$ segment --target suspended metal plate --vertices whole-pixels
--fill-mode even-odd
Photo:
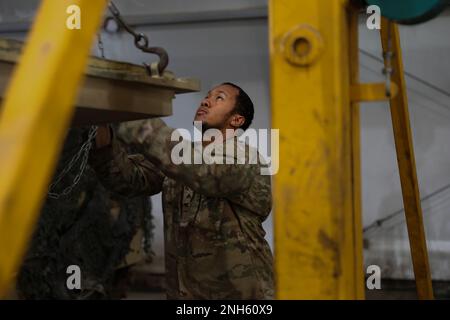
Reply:
[[[399,23],[406,24],[415,24],[427,21],[433,18],[441,12],[448,4],[448,0],[375,0],[366,0],[366,3],[370,5],[376,5],[380,7],[381,11],[381,15]]]
[[[162,77],[150,77],[143,66],[92,57],[88,61],[83,85],[79,91],[76,104],[77,108],[72,122],[74,126],[127,121],[153,117],[168,116],[172,114],[172,101],[176,94],[195,92],[200,90],[200,83],[197,79],[177,78],[169,75]],[[4,95],[15,65],[19,60],[23,43],[15,40],[0,39],[0,100]],[[30,82],[30,86],[37,85]],[[69,66],[70,61],[66,61]]]

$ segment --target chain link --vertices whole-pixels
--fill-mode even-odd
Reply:
[[[169,58],[167,53],[164,48],[158,47],[149,47],[149,39],[145,34],[137,32],[126,23],[117,7],[111,0],[108,7],[113,16],[117,23],[130,34],[134,37],[134,43],[137,48],[144,52],[154,54],[159,57],[159,62],[155,63],[152,68],[148,64],[144,63],[146,69],[150,76],[158,76],[162,75],[167,66],[169,62]]]
[[[72,192],[74,188],[79,182],[86,168],[93,141],[95,138],[97,130],[97,126],[92,126],[89,131],[87,142],[84,142],[80,149],[71,159],[68,164],[55,179],[49,187],[48,192],[48,196],[53,199],[58,199],[62,196],[66,196]],[[114,3],[111,0],[109,4],[109,9],[115,19],[119,24],[123,28],[134,37],[134,43],[137,48],[145,52],[155,54],[159,56],[160,60],[155,69],[161,74],[168,65],[168,57],[167,53],[163,48],[155,47],[148,47],[149,41],[147,36],[142,33],[138,33],[125,22],[122,17],[120,12]],[[67,174],[71,171],[74,166],[80,159],[81,157],[81,162],[79,167],[79,171],[70,185],[62,190],[62,192],[58,193],[54,191],[55,188]],[[98,48],[102,58],[105,58],[104,46],[100,32],[97,35]],[[150,66],[144,63],[148,72],[151,72]]]
[[[148,38],[144,35],[142,33],[138,33],[126,23],[123,19],[119,10],[112,0],[110,2],[108,8],[114,17],[121,27],[122,27],[130,34],[136,39],[140,39],[142,37],[146,38],[148,44]]]
[[[58,199],[62,196],[65,196],[71,193],[73,189],[79,182],[86,168],[88,161],[91,148],[97,132],[97,126],[91,126],[88,136],[87,140],[83,143],[80,149],[71,159],[68,164],[61,172],[56,178],[53,183],[49,187],[48,192],[48,196],[53,199]],[[61,193],[54,192],[54,189],[61,181],[79,160],[81,157],[81,162],[79,168],[79,170],[71,184],[71,185],[63,189]]]
[[[101,33],[99,32],[97,35],[98,48],[102,58],[105,59],[104,45],[101,37]]]

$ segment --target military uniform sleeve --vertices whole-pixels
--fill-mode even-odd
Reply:
[[[168,127],[161,119],[152,119],[135,125],[141,128],[133,129],[137,142],[141,144],[141,153],[161,170],[165,175],[186,185],[197,192],[204,195],[214,197],[225,197],[234,195],[248,189],[251,185],[256,176],[260,174],[259,169],[259,164],[249,164],[247,160],[244,164],[237,164],[237,153],[231,154],[224,152],[221,155],[223,164],[214,163],[210,164],[205,163],[195,164],[194,161],[195,153],[201,152],[188,141],[172,141],[172,135],[175,129]],[[183,150],[190,150],[191,161],[177,164],[173,163],[171,156],[174,146],[180,143],[185,143]],[[227,164],[228,161],[233,164]]]
[[[164,175],[149,161],[141,154],[128,155],[126,151],[114,135],[110,145],[100,148],[91,150],[89,162],[94,169],[101,182],[107,189],[124,196],[132,196],[153,195],[161,192]]]

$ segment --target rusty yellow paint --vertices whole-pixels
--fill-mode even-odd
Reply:
[[[398,86],[394,83],[390,83],[390,96],[387,96],[386,91],[386,83],[360,83],[351,86],[351,100],[355,102],[367,102],[384,101],[388,101],[396,96],[398,92]]]
[[[363,248],[363,233],[362,216],[361,193],[361,161],[360,132],[360,104],[354,98],[351,90],[351,133],[352,155],[352,182],[351,180],[353,203],[353,215],[354,243],[353,247],[355,259],[354,260],[355,280],[353,284],[355,285],[355,299],[365,299],[365,294]],[[359,9],[349,6],[349,50],[350,72],[350,84],[351,88],[362,85],[359,82],[359,38],[358,21]]]
[[[8,292],[24,254],[46,192],[49,181],[74,109],[73,105],[86,63],[95,32],[99,25],[107,0],[43,0],[22,56],[11,81],[5,97],[0,120],[0,298]],[[78,5],[81,10],[81,29],[69,30],[66,26],[66,21],[69,15],[66,11],[69,5]]]
[[[414,151],[411,131],[406,88],[398,26],[394,23],[390,23],[383,17],[381,27],[381,37],[383,49],[386,53],[388,46],[389,34],[391,38],[391,47],[393,52],[392,61],[392,66],[394,71],[391,76],[391,81],[397,84],[399,92],[395,97],[390,100],[390,107],[398,162],[402,191],[407,226],[418,297],[420,299],[433,299],[433,293],[425,234],[416,169]]]
[[[362,249],[360,236],[355,234],[356,227],[354,217],[358,212],[359,200],[354,202],[352,182],[359,177],[354,175],[352,157],[356,143],[351,139],[352,125],[356,120],[350,106],[349,37],[348,0],[312,0],[308,1],[288,0],[271,0],[269,6],[272,127],[280,129],[280,169],[274,180],[275,265],[276,277],[276,298],[281,299],[353,299],[361,297],[361,259]],[[292,34],[309,35],[292,40]],[[296,55],[304,56],[303,59],[292,59]]]

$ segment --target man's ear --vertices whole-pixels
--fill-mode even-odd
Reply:
[[[245,117],[241,115],[237,114],[234,114],[232,117],[230,124],[233,127],[237,129],[237,128],[242,127],[242,126],[245,122]]]

